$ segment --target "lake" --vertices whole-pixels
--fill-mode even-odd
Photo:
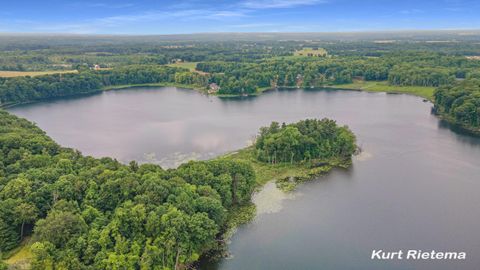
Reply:
[[[432,105],[412,96],[339,90],[287,90],[271,91],[257,97],[226,99],[203,95],[191,90],[165,87],[110,91],[95,95],[49,101],[10,108],[10,112],[33,121],[61,145],[79,149],[85,154],[97,157],[110,156],[124,162],[134,161],[158,163],[165,167],[174,167],[190,159],[208,159],[246,146],[251,143],[259,128],[273,121],[292,122],[307,118],[333,118],[340,124],[348,125],[356,135],[363,152],[354,159],[352,167],[346,170],[336,169],[326,176],[303,185],[287,196],[277,195],[273,206],[259,207],[259,214],[253,222],[240,228],[231,240],[229,249],[233,257],[214,263],[202,264],[202,270],[304,269],[478,269],[480,262],[480,139],[454,132],[431,113]],[[370,260],[372,250],[394,251],[411,249],[466,252],[466,260],[460,261],[426,260]]]

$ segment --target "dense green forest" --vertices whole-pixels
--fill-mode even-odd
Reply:
[[[159,165],[147,164],[140,165],[133,161],[127,166],[113,159],[87,157],[72,149],[60,147],[32,123],[0,110],[0,251],[6,252],[14,248],[27,236],[31,236],[33,258],[30,266],[34,269],[173,269],[193,263],[206,251],[217,248],[222,243],[217,240],[228,227],[228,216],[241,206],[250,204],[251,195],[257,184],[256,175],[251,163],[246,160],[224,158],[208,161],[189,162],[175,169],[164,170]],[[356,149],[355,137],[347,127],[338,127],[333,119],[312,120],[282,126],[274,122],[268,127],[261,129],[256,146],[259,159],[266,162],[293,162],[334,159],[349,159]]]
[[[279,125],[279,123],[274,122],[268,127],[261,128],[260,134],[257,138],[255,145],[257,153],[257,158],[262,161],[274,164],[284,162],[295,163],[304,161],[311,161],[317,159],[325,160],[334,158],[345,159],[349,159],[357,149],[355,135],[346,127],[338,127],[335,121],[328,119],[317,120],[315,119],[308,119],[296,123]]]
[[[138,165],[134,162],[124,165],[110,158],[98,159],[84,156],[77,151],[60,147],[30,122],[0,110],[0,251],[7,251],[18,245],[21,239],[33,233],[34,243],[31,248],[34,258],[31,263],[32,269],[152,269],[170,269],[193,262],[205,251],[217,245],[216,237],[224,228],[227,215],[235,207],[249,203],[255,184],[255,174],[249,163],[224,160],[186,163],[177,169],[164,170],[159,166],[151,164]]]
[[[435,93],[435,108],[437,112],[443,115],[452,122],[458,124],[467,129],[478,132],[480,131],[480,76],[474,75],[463,81],[443,86],[438,88]]]

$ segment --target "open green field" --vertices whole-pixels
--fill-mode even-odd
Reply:
[[[266,183],[272,180],[275,180],[292,176],[292,177],[304,175],[308,173],[309,169],[305,166],[297,164],[290,164],[286,163],[278,164],[274,165],[258,161],[254,155],[254,147],[249,147],[244,149],[228,154],[222,157],[227,159],[236,160],[246,161],[252,165],[254,169],[256,174],[256,178],[258,186],[262,186]]]
[[[20,266],[25,266],[29,264],[29,260],[32,258],[32,254],[30,250],[31,243],[30,242],[31,237],[25,237],[25,238],[19,246],[7,254],[3,255],[8,258],[4,261],[9,265],[13,265],[18,266],[21,268],[17,269],[27,269],[29,268],[22,268]]]
[[[328,54],[326,50],[322,48],[315,49],[311,48],[304,48],[301,50],[295,51],[294,55],[297,56],[327,56]]]
[[[196,70],[196,66],[198,62],[182,62],[178,63],[168,64],[167,66],[180,68],[184,68],[188,69],[193,72],[197,71]]]
[[[203,75],[209,74],[208,73],[196,70],[196,66],[198,62],[181,62],[179,63],[167,64],[167,66],[179,68],[183,68],[187,69],[191,72],[193,72]]]
[[[422,97],[431,101],[433,100],[433,95],[435,87],[410,86],[394,86],[385,81],[371,81],[355,80],[353,83],[328,86],[331,88],[342,89],[347,89],[360,90],[374,92],[400,93],[410,94]]]
[[[113,85],[104,87],[100,90],[106,91],[113,90],[117,90],[130,88],[143,87],[174,87],[190,89],[198,91],[204,93],[205,91],[206,90],[194,85],[190,85],[175,83],[146,83],[144,84],[135,84],[117,85]]]
[[[20,77],[31,76],[31,77],[44,75],[55,74],[75,73],[79,72],[76,70],[67,70],[65,71],[0,71],[0,77],[5,77],[9,78],[10,77]]]
[[[281,189],[285,191],[289,191],[295,189],[296,185],[302,182],[310,180],[320,175],[327,173],[334,167],[347,167],[350,165],[350,161],[331,160],[319,161],[315,162],[325,164],[321,166],[312,166],[311,163],[295,163],[291,164],[287,163],[270,164],[256,160],[254,147],[251,146],[246,148],[236,151],[220,157],[220,159],[227,159],[239,161],[244,161],[250,163],[254,169],[256,176],[257,186],[260,188],[268,182],[274,180]],[[296,180],[292,182],[286,180],[290,178]]]

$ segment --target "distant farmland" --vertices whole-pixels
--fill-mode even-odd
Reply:
[[[31,76],[31,77],[44,75],[53,74],[78,73],[77,72],[79,71],[75,70],[68,70],[66,71],[0,71],[0,77],[18,77]]]
[[[328,55],[327,51],[325,49],[321,48],[304,48],[304,49],[296,51],[294,54],[296,56],[301,56],[318,57],[324,57]]]
[[[184,68],[188,69],[193,72],[196,71],[196,66],[198,62],[177,62],[179,63],[167,64],[167,66],[168,66],[180,68]]]
[[[184,68],[188,69],[192,72],[195,72],[199,74],[204,75],[208,74],[208,73],[196,70],[196,65],[199,63],[197,62],[179,62],[177,63],[167,64],[167,66],[180,68]]]

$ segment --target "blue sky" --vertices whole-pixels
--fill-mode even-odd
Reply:
[[[473,0],[311,0],[231,0],[225,1],[173,0],[86,0],[82,1],[38,0],[1,0],[0,17],[0,32],[107,34],[163,34],[217,32],[324,32],[384,30],[469,29],[480,29],[480,0]]]

